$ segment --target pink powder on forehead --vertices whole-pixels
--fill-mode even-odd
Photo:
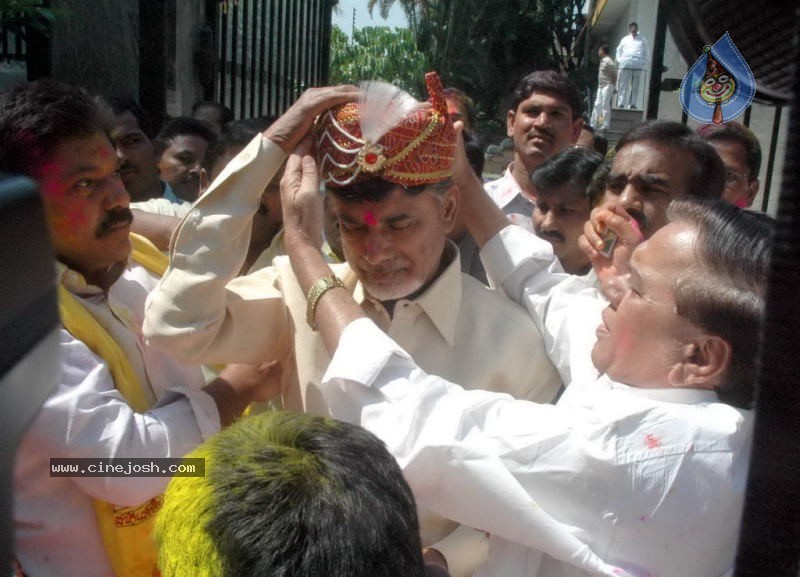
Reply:
[[[371,227],[377,225],[377,220],[375,216],[372,211],[365,211],[364,221],[367,225]]]

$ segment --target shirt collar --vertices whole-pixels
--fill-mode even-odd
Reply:
[[[623,391],[636,396],[649,399],[660,402],[664,402],[686,404],[690,405],[704,403],[719,403],[720,401],[715,391],[706,389],[678,388],[644,388],[634,387],[612,381],[605,376],[600,379],[605,380],[611,390]]]
[[[56,261],[56,276],[57,282],[61,283],[68,291],[76,295],[83,296],[97,295],[103,293],[102,289],[94,285],[89,284],[82,274],[70,268],[60,261]]]
[[[56,282],[61,284],[70,292],[78,296],[84,297],[88,297],[96,295],[106,295],[102,287],[89,283],[83,274],[71,268],[59,260],[56,260]],[[119,280],[119,279],[132,262],[132,251],[124,262],[125,266],[120,269],[118,274],[112,283],[112,285]],[[114,266],[121,266],[121,262]]]
[[[398,303],[404,300],[413,302],[421,308],[450,346],[454,344],[457,320],[461,302],[462,290],[462,275],[460,265],[460,258],[457,246],[451,241],[447,239],[443,256],[447,264],[445,268],[424,292],[414,299],[400,299]],[[366,299],[376,302],[373,298],[366,294],[360,280],[354,290],[353,296],[357,303],[361,304]]]

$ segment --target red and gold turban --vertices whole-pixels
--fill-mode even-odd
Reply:
[[[378,178],[405,186],[414,186],[439,182],[451,176],[451,165],[455,150],[455,136],[438,74],[430,71],[425,78],[431,106],[426,106],[395,87],[382,83],[372,83],[379,88],[373,91],[367,88],[359,101],[333,107],[318,119],[314,131],[318,165],[323,182],[330,187],[346,187],[365,179]]]

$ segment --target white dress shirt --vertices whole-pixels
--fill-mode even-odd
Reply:
[[[576,376],[556,406],[515,400],[503,394],[466,390],[421,370],[409,356],[366,320],[358,320],[346,329],[324,379],[323,390],[336,417],[363,425],[383,439],[399,461],[420,505],[490,534],[489,560],[475,575],[482,577],[585,577],[589,575],[629,575],[637,577],[720,577],[732,568],[747,471],[752,423],[751,413],[719,402],[714,392],[690,389],[640,389],[594,377],[567,344],[553,349],[559,369]],[[602,305],[604,300],[579,278],[549,273],[553,258],[549,243],[510,226],[484,246],[483,258],[491,278],[500,278],[546,330],[545,339],[562,339],[585,348],[585,335],[571,340],[573,330],[583,334],[597,327],[590,318],[597,306],[589,306],[591,292]],[[585,316],[584,324],[570,320],[575,314]]]
[[[617,66],[621,69],[629,68],[632,69],[643,69],[647,67],[649,56],[648,45],[647,41],[640,33],[635,36],[628,34],[620,42],[616,51],[616,58]]]
[[[58,269],[65,285],[120,345],[149,398],[158,401],[153,410],[140,414],[134,413],[116,389],[107,364],[65,330],[59,331],[63,364],[56,389],[46,401],[21,441],[14,472],[15,495],[14,510],[16,554],[27,577],[107,577],[113,574],[98,530],[93,503],[94,498],[125,506],[138,505],[159,494],[165,489],[170,477],[49,477],[50,458],[180,458],[220,428],[219,417],[214,400],[201,389],[205,384],[199,367],[178,364],[164,353],[144,344],[141,334],[145,298],[158,279],[138,264],[129,266],[107,294],[97,287],[87,284],[81,275],[59,264]]]
[[[523,194],[521,187],[514,177],[511,171],[511,165],[509,165],[501,178],[488,182],[483,186],[488,195],[509,219],[511,223],[533,231],[533,226],[531,218],[535,204]]]
[[[208,363],[281,361],[282,399],[284,408],[326,415],[330,412],[318,386],[331,359],[318,332],[313,331],[306,322],[306,298],[286,256],[275,258],[272,265],[237,278],[248,247],[252,216],[258,207],[261,190],[284,160],[285,154],[271,140],[258,136],[233,160],[197,202],[175,233],[170,266],[156,290],[149,295],[144,330],[149,342],[188,362]],[[522,309],[498,292],[461,273],[457,247],[448,241],[443,257],[445,267],[435,280],[416,298],[397,300],[391,317],[382,303],[368,295],[347,262],[332,267],[365,313],[385,332],[402,345],[427,370],[464,384],[466,388],[498,391],[529,400],[552,402],[562,382],[545,352],[541,335]],[[423,544],[436,544],[457,526],[452,521],[420,511]],[[454,577],[463,575],[456,563],[473,555],[484,538],[480,535],[461,546],[450,540],[452,551]]]

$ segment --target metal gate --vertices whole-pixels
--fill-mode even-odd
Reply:
[[[276,117],[286,110],[307,87],[327,84],[330,47],[331,13],[334,0],[230,0],[219,2],[209,2],[209,14],[214,35],[217,54],[217,78],[214,89],[214,98],[232,109],[238,119],[265,116]]]

